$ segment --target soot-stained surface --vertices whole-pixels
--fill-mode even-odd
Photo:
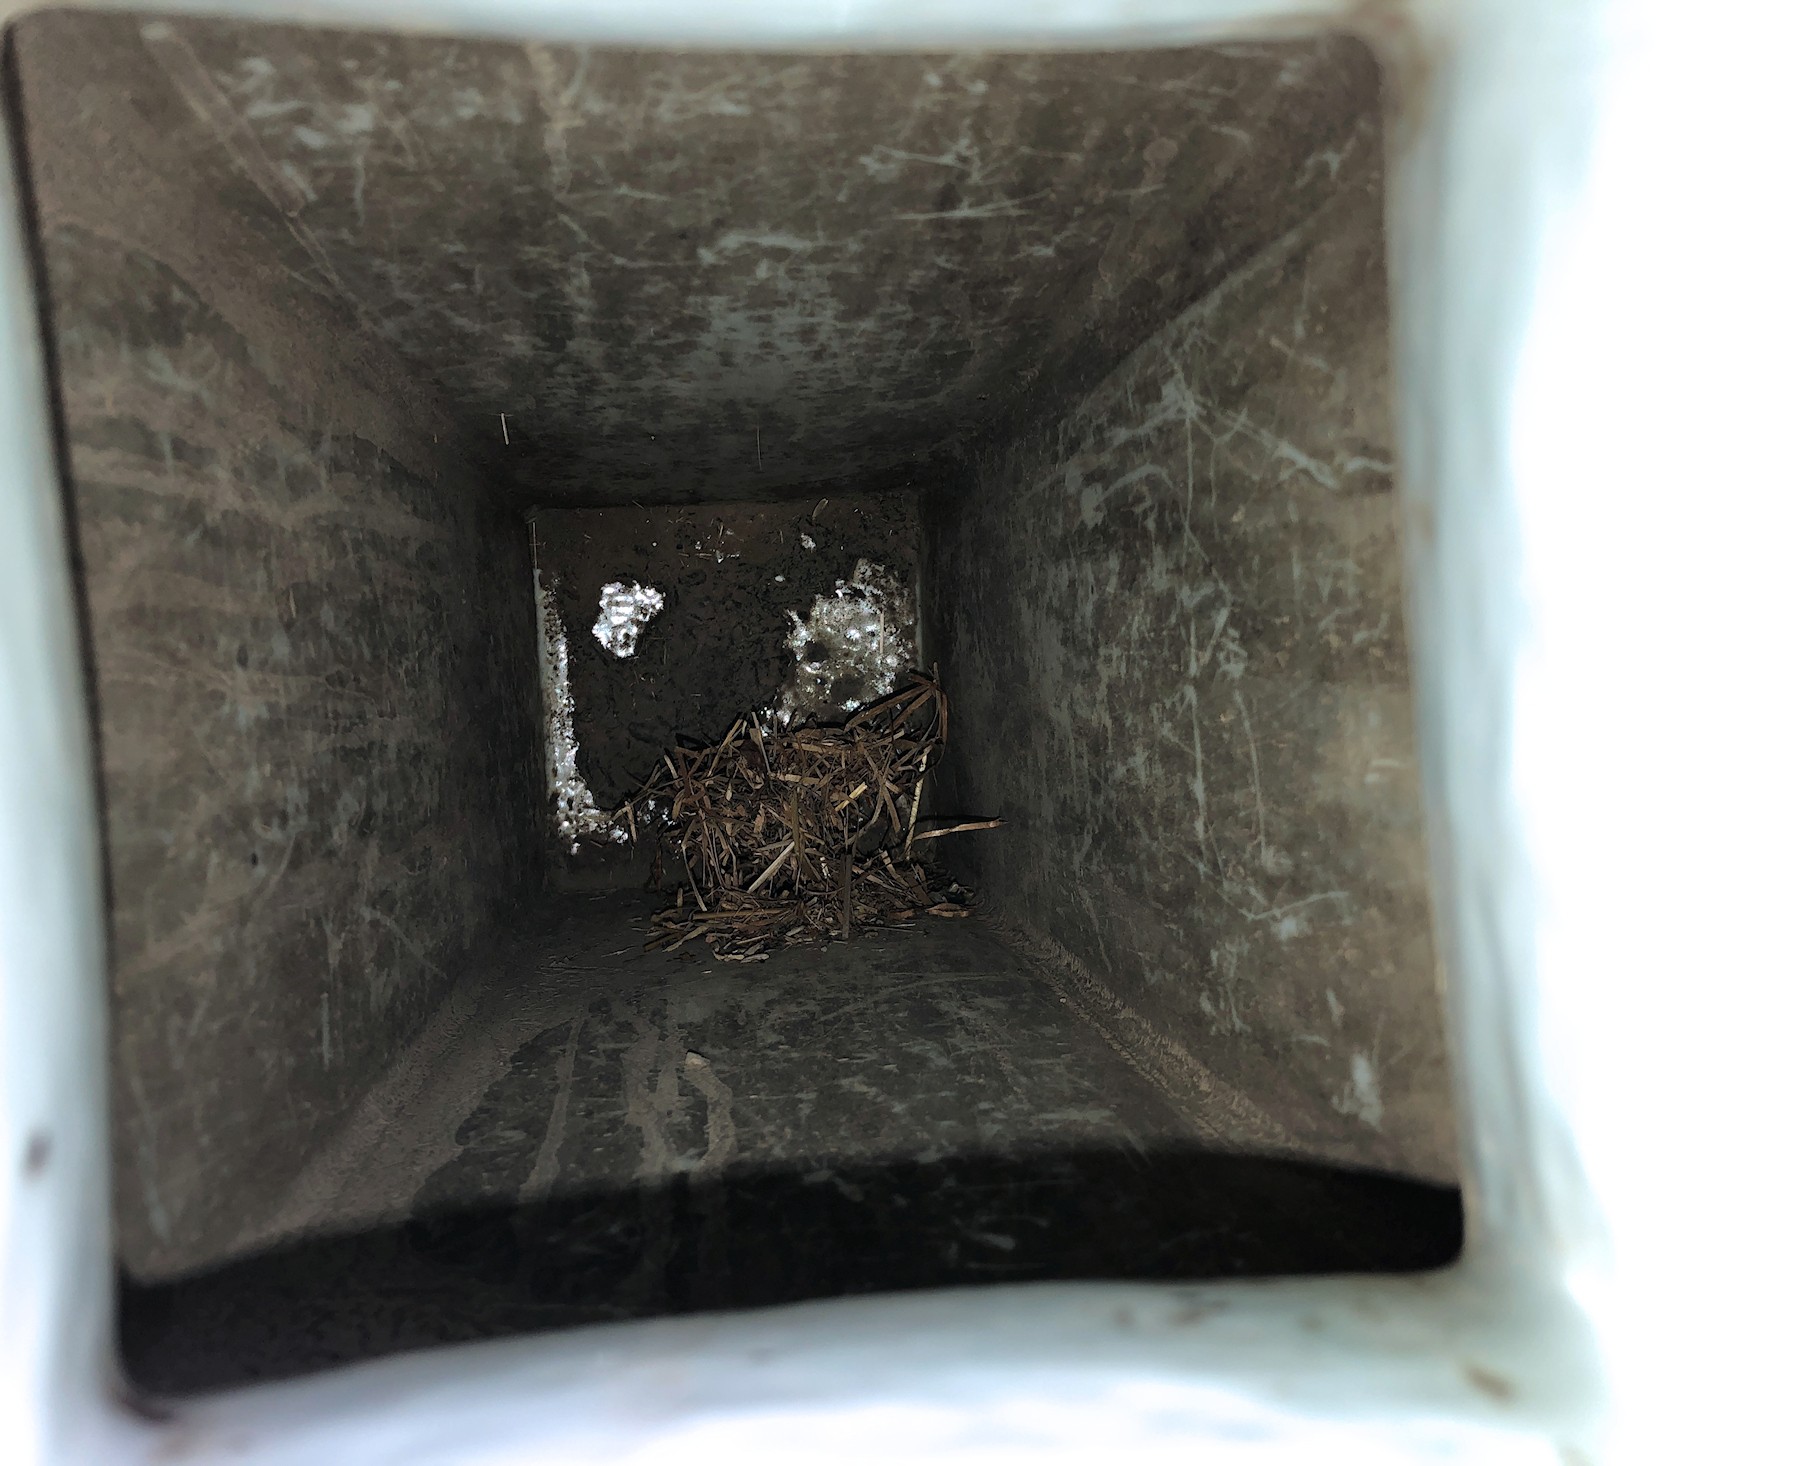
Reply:
[[[1124,1006],[1203,1067],[1208,1083],[1231,1083],[1320,1158],[1447,1181],[1457,1175],[1458,1143],[1430,914],[1430,884],[1415,743],[1390,402],[1380,95],[1371,73],[1353,126],[1301,170],[1329,169],[1335,189],[1296,206],[1294,225],[1247,244],[1237,274],[1151,337],[1053,427],[981,460],[975,492],[927,503],[923,582],[929,635],[963,725],[982,732],[952,742],[939,787],[956,806],[1003,812],[1008,830],[945,852],[998,911],[1058,945]]]
[[[542,876],[527,536],[516,516],[493,504],[483,460],[455,414],[378,342],[358,338],[352,312],[292,279],[292,239],[281,218],[232,193],[232,165],[176,126],[134,59],[98,47],[79,17],[41,16],[9,38],[33,203],[91,674],[108,866],[114,1237],[123,1264],[140,1279],[171,1275],[231,1253],[278,1189],[441,998],[456,960],[537,892]]]
[[[1060,1278],[1191,1278],[1331,1270],[1410,1269],[1445,1263],[1460,1246],[1460,1212],[1454,1192],[1264,1159],[1206,1153],[1194,1118],[1180,1113],[1066,1003],[1056,984],[978,921],[948,921],[785,954],[751,970],[642,950],[642,906],[565,896],[537,928],[464,977],[454,1023],[432,1029],[397,1066],[397,1085],[377,1094],[312,1197],[314,1234],[204,1276],[124,1296],[125,1355],[139,1384],[172,1392],[300,1372],[398,1350],[564,1325],[918,1287]]]
[[[609,810],[642,786],[666,750],[679,741],[706,745],[723,736],[737,717],[776,705],[795,667],[791,616],[806,618],[815,600],[855,574],[859,560],[883,567],[909,592],[916,581],[918,541],[915,494],[897,492],[754,504],[540,511],[534,518],[534,546],[541,579],[552,591],[569,643],[569,679],[579,766],[600,809]],[[665,604],[644,627],[629,658],[609,653],[591,633],[604,590],[612,582],[633,582],[659,590]],[[605,840],[589,840],[564,869],[580,881],[620,879],[639,868]],[[847,689],[873,697],[881,689]]]
[[[1293,201],[1333,189],[1332,165],[1307,160],[1341,141],[1346,95],[1373,67],[1366,48],[1348,37],[1099,55],[780,55],[602,49],[319,30],[220,20],[120,15],[55,18],[75,57],[114,56],[138,73],[133,95],[157,97],[157,121],[235,159],[233,190],[288,221],[303,279],[340,300],[500,445],[502,412],[520,503],[765,497],[788,485],[896,467],[1000,428],[1087,384],[1174,312],[1234,269],[1246,238],[1280,232]]]

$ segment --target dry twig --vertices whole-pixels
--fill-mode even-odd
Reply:
[[[948,700],[936,681],[916,672],[907,687],[857,712],[841,726],[809,726],[786,730],[763,728],[755,718],[740,719],[721,742],[704,749],[672,749],[648,784],[620,811],[635,839],[657,830],[676,851],[685,880],[674,904],[656,915],[650,946],[673,949],[698,936],[724,961],[759,961],[778,946],[850,935],[856,926],[902,926],[919,915],[966,916],[961,890],[912,856],[913,844],[946,835],[997,827],[999,820],[959,821],[936,828],[918,828],[923,778],[942,755],[948,724]]]

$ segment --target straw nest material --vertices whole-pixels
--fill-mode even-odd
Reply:
[[[914,672],[907,687],[857,712],[840,726],[766,727],[754,717],[740,718],[723,740],[705,749],[672,749],[651,781],[619,812],[634,840],[659,831],[658,878],[662,875],[664,848],[673,853],[679,887],[676,903],[653,917],[652,948],[672,949],[698,937],[723,961],[761,961],[779,946],[850,936],[857,928],[902,926],[920,916],[967,916],[966,893],[915,857],[918,845],[942,836],[997,827],[1000,820],[920,821],[924,776],[943,754],[949,725],[948,699],[936,680]]]

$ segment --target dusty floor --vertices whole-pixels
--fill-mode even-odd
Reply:
[[[567,896],[473,970],[320,1163],[300,1178],[284,1224],[309,1234],[211,1274],[153,1289],[126,1288],[123,1332],[130,1369],[145,1388],[174,1391],[294,1373],[422,1345],[586,1322],[904,1288],[1054,1278],[1160,1278],[1423,1267],[1449,1260],[1461,1242],[1455,1192],[1282,1162],[1205,1153],[1194,1118],[1181,1115],[1066,1002],[1053,982],[978,921],[947,921],[782,955],[750,969],[644,950],[642,901]]]

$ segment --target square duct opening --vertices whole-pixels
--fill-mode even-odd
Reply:
[[[896,1289],[1052,1278],[1182,1278],[1435,1267],[1460,1248],[1454,1131],[1430,924],[1392,482],[1379,70],[1350,38],[1100,54],[792,55],[593,50],[54,12],[15,26],[12,52],[94,681],[112,908],[115,1203],[127,1367],[151,1390],[203,1389],[425,1344],[574,1323]],[[554,704],[541,696],[543,605],[567,633],[572,767],[602,812],[651,773],[665,748],[708,741],[802,685],[794,628],[867,569],[911,606],[911,663],[938,671],[954,720],[927,810],[1006,821],[934,852],[974,896],[974,912],[726,965],[700,945],[649,953],[648,856],[559,828]],[[655,591],[621,622],[612,586]],[[630,624],[630,657],[593,629]]]

